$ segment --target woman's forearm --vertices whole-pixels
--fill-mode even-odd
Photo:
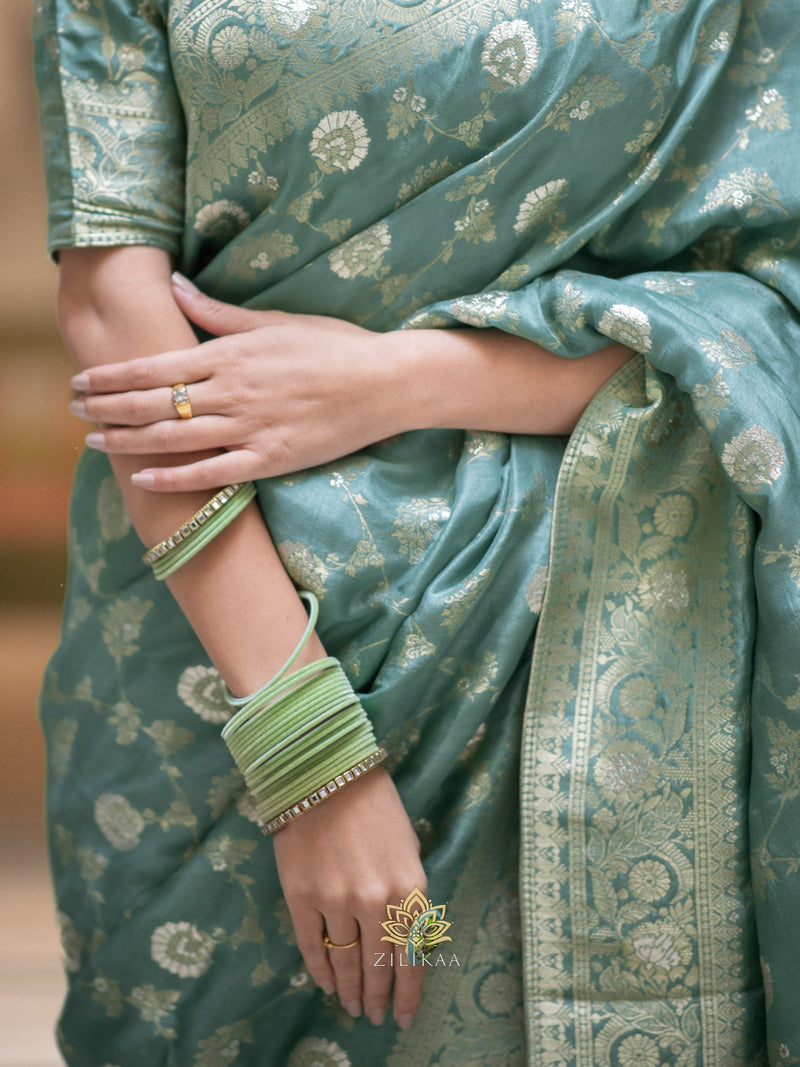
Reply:
[[[549,352],[533,342],[493,329],[399,331],[385,336],[384,344],[404,348],[406,390],[397,401],[404,405],[408,422],[415,428],[443,427],[525,434],[570,434],[596,392],[635,354],[624,345],[613,343],[582,359],[569,359]]]
[[[252,504],[227,529],[167,581],[196,634],[233,691],[245,694],[261,685],[290,654],[305,626],[306,614],[272,544],[257,508]],[[62,252],[59,318],[64,339],[79,369],[172,349],[185,349],[197,344],[194,334],[171,296],[169,257],[154,248],[134,247],[105,250],[73,250]],[[147,546],[170,534],[208,499],[209,492],[153,494],[131,485],[130,475],[142,467],[142,457],[112,456],[111,462],[136,531]],[[316,638],[308,644],[303,660],[312,660],[323,653]],[[147,456],[149,466],[174,462],[174,456]],[[199,458],[198,453],[185,453],[181,460],[188,463]]]
[[[61,253],[58,316],[62,335],[78,369],[82,371],[101,363],[123,363],[138,356],[171,348],[189,348],[197,344],[193,331],[171,298],[168,257],[157,249],[136,246],[131,248],[65,250]],[[136,461],[124,456],[114,456],[112,463],[137,531],[145,542],[155,542],[170,533],[185,511],[189,514],[203,503],[201,496],[173,496],[158,503],[150,495],[129,485],[130,475],[137,467]],[[147,457],[156,466],[159,456]]]
[[[218,337],[188,352],[174,349],[127,363],[97,367],[84,375],[85,399],[72,409],[87,419],[112,425],[87,437],[87,443],[111,454],[133,456],[139,484],[159,493],[213,487],[225,482],[272,477],[318,466],[405,431],[433,428],[456,428],[522,434],[569,434],[596,392],[633,354],[624,345],[612,344],[579,360],[559,356],[526,339],[489,329],[424,330],[377,333],[331,317],[240,308],[208,298],[184,279],[175,285],[174,300],[187,319]],[[204,409],[191,424],[191,436],[176,425],[169,401],[169,386],[185,378]],[[204,463],[187,462],[189,448],[224,448],[224,454]],[[160,463],[150,463],[147,452],[164,452]]]

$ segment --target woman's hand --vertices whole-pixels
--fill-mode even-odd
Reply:
[[[394,968],[387,965],[392,946],[381,940],[387,904],[399,904],[417,884],[424,895],[428,889],[419,856],[418,841],[390,776],[379,767],[274,835],[274,845],[280,879],[303,958],[314,981],[328,993],[336,988],[343,1006],[355,1017],[363,1011],[376,1026],[382,1023],[389,1004],[394,978],[394,1017],[404,1030],[410,1026],[420,1004],[425,967],[409,965],[404,952],[394,949]],[[334,944],[346,945],[358,938],[354,947],[325,950],[322,938],[325,931]]]
[[[73,413],[102,425],[86,438],[89,445],[114,454],[183,453],[225,448],[226,452],[191,464],[150,468],[132,479],[140,487],[163,491],[213,489],[228,483],[285,474],[333,460],[406,429],[409,402],[399,384],[403,376],[403,354],[410,346],[397,344],[391,335],[377,334],[346,322],[328,317],[242,309],[210,299],[180,277],[174,286],[175,299],[188,319],[218,337],[197,347],[89,369],[72,380],[75,387],[86,395],[71,404]],[[172,403],[171,386],[186,382],[194,418],[179,421]]]
[[[131,481],[141,488],[162,491],[210,490],[229,483],[290,473],[335,460],[391,436],[413,429],[446,427],[523,434],[570,434],[595,392],[634,354],[622,344],[611,344],[578,360],[561,357],[526,339],[492,329],[420,329],[379,334],[331,317],[242,309],[206,297],[184,279],[173,279],[174,297],[186,317],[217,337],[203,345],[87,369],[71,382],[85,396],[72,402],[72,413],[101,424],[86,440],[88,445],[116,455],[178,454],[175,466],[148,467],[132,475]],[[179,420],[172,403],[172,385],[186,382],[194,418]],[[183,453],[225,451],[181,464]]]

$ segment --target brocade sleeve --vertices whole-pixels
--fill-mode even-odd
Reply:
[[[48,191],[48,249],[52,254],[62,248],[135,244],[149,244],[177,254],[183,229],[184,144],[183,117],[170,66],[166,24],[167,0],[37,0],[34,19],[35,67],[41,117],[43,157]]]

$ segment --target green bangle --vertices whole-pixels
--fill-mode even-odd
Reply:
[[[283,677],[299,656],[307,643],[316,625],[319,612],[319,603],[314,593],[307,591],[302,591],[297,595],[309,605],[309,619],[305,630],[295,650],[286,662],[274,676],[258,690],[246,697],[234,697],[229,690],[225,685],[225,695],[229,704],[236,708],[242,708],[259,698],[270,690]],[[316,661],[320,663],[325,661]]]
[[[232,753],[236,744],[236,761],[277,759],[284,750],[295,743],[302,743],[302,739],[317,729],[322,727],[327,720],[353,706],[355,703],[352,694],[333,700],[319,701],[305,713],[305,708],[298,709],[291,717],[284,730],[261,731],[257,722],[246,736],[238,737],[231,744]],[[274,726],[273,722],[267,721],[267,727]]]
[[[379,748],[361,760],[349,767],[296,802],[276,816],[262,824],[261,828],[263,833],[268,836],[273,834],[286,826],[290,822],[309,811],[340,788],[364,775],[384,761],[388,755],[385,749]]]
[[[195,513],[169,537],[163,540],[145,552],[142,558],[143,562],[152,566],[156,561],[175,549],[182,541],[193,536],[205,523],[239,491],[243,483],[234,483],[222,489]]]
[[[174,543],[173,547],[158,557],[152,564],[155,579],[161,580],[166,579],[197,554],[238,516],[256,495],[256,485],[252,482],[242,484],[235,488],[231,486],[216,496],[195,516],[169,539],[161,544],[168,544],[171,539]],[[231,489],[235,491],[223,501],[214,506],[214,502]],[[190,533],[181,537],[179,541],[175,543],[175,537],[188,528]],[[198,519],[197,515],[206,516],[202,522]],[[192,520],[198,524],[195,528],[191,528]]]

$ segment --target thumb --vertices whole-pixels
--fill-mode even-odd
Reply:
[[[263,313],[224,303],[204,294],[184,276],[175,271],[171,278],[173,295],[178,305],[189,320],[215,336],[220,336],[252,330],[263,323]]]

